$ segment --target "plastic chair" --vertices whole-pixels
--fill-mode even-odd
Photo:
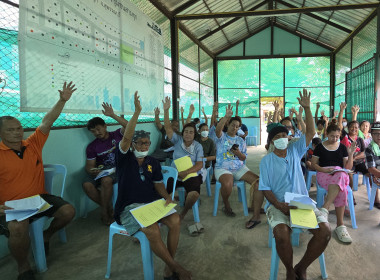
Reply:
[[[312,177],[314,174],[315,176],[317,172],[312,170],[306,169],[306,186],[308,191],[309,191],[311,187],[311,183]]]
[[[249,128],[249,133],[247,137],[246,135],[245,141],[246,139],[247,146],[257,146],[257,128],[254,126]]]
[[[42,217],[30,223],[29,230],[33,255],[35,260],[36,268],[38,272],[45,272],[47,269],[43,233],[45,223],[50,217]],[[44,167],[45,189],[48,193],[52,193],[53,184],[53,180],[56,175],[61,174],[63,177],[60,196],[63,197],[66,177],[67,173],[67,169],[64,165],[56,164],[45,164]],[[65,229],[64,228],[59,231],[59,236],[62,243],[66,243],[67,241]]]
[[[197,224],[198,223],[200,222],[199,213],[199,197],[198,199],[192,207],[193,214],[194,220]],[[178,191],[180,206],[183,207],[185,203],[185,191],[184,187],[178,187],[177,189]],[[174,195],[174,190],[173,193]]]
[[[350,186],[346,186],[348,193],[348,201],[350,213],[351,220],[352,226],[353,229],[357,229],[356,219],[354,205],[352,190],[351,190]],[[324,198],[327,193],[328,192],[317,183],[317,207],[320,208],[323,206],[324,202]]]
[[[140,241],[141,252],[143,264],[143,271],[145,280],[154,280],[154,272],[153,255],[151,250],[149,241],[144,233],[139,231],[132,236],[136,238]],[[119,225],[115,222],[110,225],[109,238],[108,254],[107,261],[107,269],[106,273],[105,278],[110,278],[111,270],[112,256],[113,242],[113,238],[114,234],[117,234],[127,236],[131,236],[122,225]],[[174,179],[172,200],[174,197],[174,192],[177,179],[178,173],[176,169],[172,167],[163,166],[161,167],[164,179],[165,187],[167,186],[167,181],[170,176]],[[117,192],[115,193],[117,197]]]
[[[89,197],[86,195],[85,194],[84,208],[82,217],[85,218],[87,217],[88,210],[90,201],[91,201]],[[117,197],[118,187],[118,183],[114,183],[116,184],[113,184],[113,191],[112,202],[114,208],[116,203]]]
[[[367,193],[368,200],[370,201],[371,192],[371,188],[369,180],[369,177],[362,175],[363,176],[362,180],[362,184],[365,185],[366,185]],[[360,173],[354,173],[353,176],[353,191],[358,191],[359,174],[362,174]]]
[[[370,201],[369,199],[370,203],[369,210],[372,210],[374,206],[374,204],[376,193],[378,188],[380,188],[380,186],[376,184],[373,180],[373,177],[371,176],[372,185],[371,192]]]
[[[248,216],[248,210],[246,194],[245,183],[244,181],[234,181],[233,184],[234,187],[235,185],[238,189],[238,198],[241,203],[242,201],[243,206],[244,216]],[[218,181],[217,180],[215,187],[214,206],[213,212],[213,216],[216,216],[217,214],[218,204],[219,198],[219,194],[221,187],[221,183]]]
[[[276,280],[278,275],[279,257],[276,249],[276,245],[274,236],[271,227],[269,227],[269,234],[268,245],[270,249],[271,247],[271,259],[270,280]],[[292,240],[292,246],[299,246],[299,236],[301,232],[302,234],[302,229],[298,228],[292,228],[291,238]],[[322,279],[327,279],[328,275],[326,270],[324,253],[322,253],[319,257],[320,268],[322,276]]]
[[[206,170],[207,172],[206,179],[205,179],[207,194],[210,198],[211,196],[211,180],[213,173],[213,169],[211,164]],[[207,160],[204,157],[203,162],[203,168],[205,168],[205,165]]]

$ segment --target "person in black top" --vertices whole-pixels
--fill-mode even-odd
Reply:
[[[351,169],[353,164],[353,155],[356,147],[353,145],[348,149],[338,141],[341,133],[340,128],[336,125],[332,124],[327,127],[326,131],[328,139],[315,147],[311,162],[312,168],[317,171],[317,183],[323,188],[327,190],[327,196],[324,204],[321,209],[321,211],[327,214],[331,204],[334,203],[336,211],[337,221],[337,227],[335,231],[340,241],[351,244],[352,240],[343,222],[344,210],[347,203],[347,185],[349,185],[349,177],[347,173],[342,171],[335,172],[343,168]]]
[[[118,178],[118,195],[115,207],[115,219],[117,223],[123,225],[131,236],[139,230],[145,234],[150,243],[151,248],[155,254],[163,260],[166,264],[164,271],[164,279],[183,279],[187,280],[191,279],[191,272],[186,270],[174,260],[174,258],[178,244],[180,231],[180,216],[176,213],[172,214],[161,219],[159,222],[165,224],[169,229],[167,241],[168,246],[166,247],[161,238],[159,227],[157,222],[147,227],[141,228],[129,210],[154,201],[162,197],[166,200],[166,205],[172,202],[170,195],[166,191],[161,170],[161,166],[157,160],[147,155],[150,144],[150,138],[148,133],[144,131],[135,131],[136,124],[141,111],[141,107],[137,91],[134,96],[135,111],[126,128],[124,135],[117,148],[116,155],[116,171]]]

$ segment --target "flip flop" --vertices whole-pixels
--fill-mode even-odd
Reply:
[[[204,232],[204,226],[200,223],[199,222],[195,224],[195,225],[197,229],[198,234],[200,234]]]
[[[224,207],[223,206],[222,210],[226,216],[230,217],[234,217],[237,215],[231,210],[233,209],[227,209]]]
[[[189,235],[193,237],[195,237],[199,235],[198,230],[196,224],[188,226]]]
[[[261,223],[261,221],[257,221],[250,219],[246,224],[246,229],[252,229],[256,226]],[[248,224],[250,223],[252,223],[249,227]]]

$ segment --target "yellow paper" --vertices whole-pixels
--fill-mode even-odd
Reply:
[[[290,209],[290,215],[292,226],[298,226],[304,228],[316,228],[318,224],[317,221],[316,216],[313,210],[311,209]]]
[[[131,210],[130,211],[139,224],[143,227],[147,227],[158,221],[164,217],[174,208],[176,204],[175,203],[171,203],[167,206],[165,206],[165,200],[161,199],[153,202]]]
[[[189,156],[185,156],[174,160],[174,162],[179,173],[190,168],[193,167],[193,164],[190,157]],[[192,177],[196,177],[198,173],[194,172],[187,175],[182,181],[186,181],[188,179]]]

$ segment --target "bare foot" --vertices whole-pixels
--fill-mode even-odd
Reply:
[[[169,276],[173,275],[173,271],[166,265],[164,269],[164,271],[163,276],[166,277],[171,277]]]
[[[302,269],[298,263],[294,268],[294,270],[296,274],[298,280],[306,280],[307,278],[306,269]]]
[[[178,275],[180,280],[190,280],[192,279],[192,275],[190,271],[185,270],[184,268],[180,267],[176,272]]]

